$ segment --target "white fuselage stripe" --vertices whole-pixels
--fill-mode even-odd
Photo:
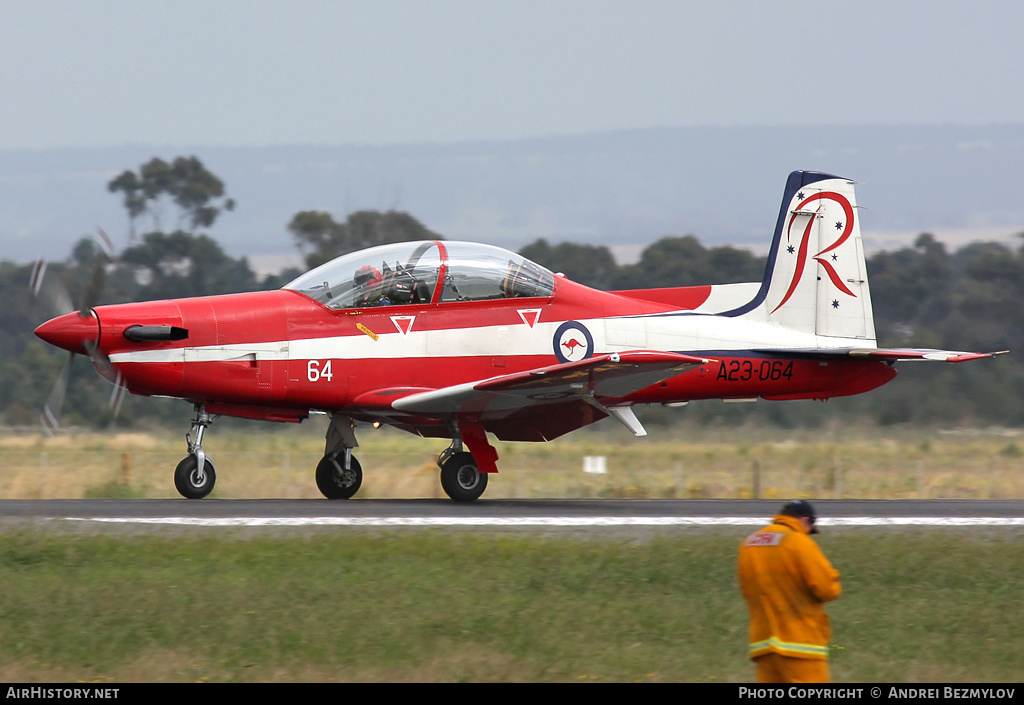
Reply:
[[[109,355],[112,363],[218,362],[254,358],[261,360],[282,360],[470,357],[491,355],[514,356],[553,355],[553,338],[562,321],[533,325],[493,326],[402,332],[370,330],[374,334],[340,336],[259,343],[250,343],[123,352]],[[795,349],[842,347],[850,345],[850,339],[829,339],[785,329],[775,325],[713,316],[690,315],[686,316],[647,316],[581,320],[594,338],[595,353],[616,352],[643,349],[679,352],[708,350]],[[858,347],[874,348],[874,341],[857,340]]]

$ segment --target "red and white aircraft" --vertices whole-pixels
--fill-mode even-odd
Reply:
[[[215,470],[202,445],[204,432],[216,414],[295,423],[320,410],[331,416],[324,456],[316,468],[316,484],[328,499],[351,498],[360,487],[363,472],[353,453],[356,423],[387,424],[426,437],[452,438],[452,445],[438,458],[442,487],[454,501],[472,501],[481,496],[499,457],[486,434],[508,441],[547,441],[611,415],[638,436],[646,434],[631,408],[637,404],[672,404],[700,399],[824,399],[867,392],[893,379],[895,361],[912,359],[956,362],[992,356],[988,354],[938,350],[877,348],[853,182],[815,172],[794,172],[788,179],[762,283],[604,292],[585,287],[508,251],[486,245],[446,241],[415,242],[381,246],[346,255],[314,269],[277,291],[100,306],[54,318],[35,330],[39,338],[68,351],[90,355],[99,368],[135,394],[177,397],[193,402],[196,412],[187,440],[188,456],[175,468],[175,486],[185,498],[204,498],[214,486]]]

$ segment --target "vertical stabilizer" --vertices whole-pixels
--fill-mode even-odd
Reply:
[[[853,182],[843,178],[814,172],[793,172],[788,180],[761,289],[756,299],[733,314],[764,320],[790,329],[822,336],[875,341],[875,334],[862,240]]]

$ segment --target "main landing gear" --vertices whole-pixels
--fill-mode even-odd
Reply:
[[[200,499],[208,495],[214,487],[216,480],[214,464],[207,458],[201,444],[206,429],[213,421],[203,405],[197,404],[195,408],[196,415],[192,422],[191,430],[186,436],[189,455],[179,462],[174,473],[174,481],[177,491],[186,499]]]
[[[318,489],[328,499],[349,499],[357,492],[361,485],[362,479],[362,470],[358,461],[351,453],[351,448],[344,448],[341,454],[326,454],[317,465],[315,476]]]
[[[459,502],[472,502],[479,498],[487,487],[488,475],[479,471],[478,465],[471,453],[463,451],[461,439],[455,438],[451,446],[440,454],[437,463],[440,469],[440,479],[442,487],[447,495],[453,500]]]
[[[347,417],[332,415],[326,438],[325,454],[316,467],[315,476],[317,487],[326,499],[349,499],[357,492],[361,485],[362,479],[361,465],[352,453],[352,449],[358,446],[354,431],[355,421]]]
[[[362,483],[362,467],[351,451],[358,446],[354,431],[354,420],[341,416],[333,416],[326,437],[325,454],[318,464],[316,470],[316,481],[318,489],[328,499],[348,499],[355,495]],[[456,433],[451,446],[440,454],[437,461],[442,488],[451,499],[458,502],[472,502],[479,498],[487,487],[488,475],[479,470],[478,464],[471,453],[463,450],[462,438]]]

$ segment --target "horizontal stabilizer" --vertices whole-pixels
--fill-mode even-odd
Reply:
[[[810,348],[806,349],[759,349],[755,352],[786,355],[804,355],[817,358],[830,357],[850,357],[888,362],[907,361],[922,361],[961,362],[979,359],[991,358],[1009,352],[1003,351],[985,353],[918,348]]]
[[[859,349],[850,351],[849,356],[863,358],[895,361],[906,360],[922,360],[948,362],[960,362],[994,357],[1009,352],[1003,351],[985,353],[928,349],[896,348],[885,348],[881,349]]]

